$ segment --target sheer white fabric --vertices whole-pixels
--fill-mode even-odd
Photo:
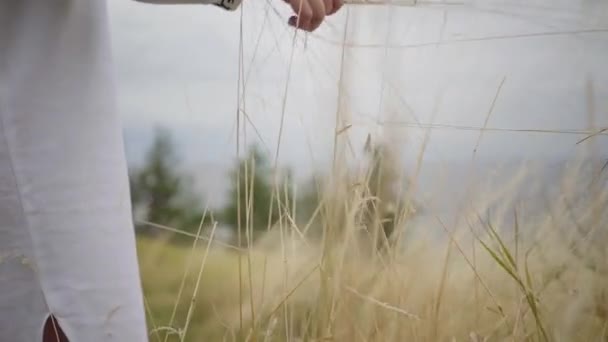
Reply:
[[[128,181],[120,125],[115,109],[111,72],[111,58],[105,1],[33,0],[0,0],[0,340],[18,342],[42,341],[42,327],[49,314],[54,314],[71,342],[120,341],[147,341],[144,311],[131,218]]]

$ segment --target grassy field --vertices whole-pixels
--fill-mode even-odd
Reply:
[[[361,227],[360,212],[367,200],[366,193],[345,185],[326,199],[321,224],[322,238],[309,238],[302,234],[305,227],[286,224],[275,227],[260,242],[247,248],[226,248],[213,243],[213,231],[190,246],[170,244],[166,240],[139,238],[138,245],[151,341],[526,341],[608,341],[608,275],[606,202],[605,182],[587,189],[584,196],[575,196],[573,177],[569,177],[559,186],[561,195],[550,199],[541,214],[522,219],[517,210],[509,210],[491,220],[474,210],[463,211],[460,223],[447,225],[437,219],[443,239],[427,238],[424,227],[402,225],[408,232],[401,248],[379,251],[371,247],[369,229]],[[506,193],[497,198],[506,202]]]

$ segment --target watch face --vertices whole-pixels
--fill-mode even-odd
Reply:
[[[227,10],[236,10],[239,6],[241,2],[241,0],[214,0],[214,5],[221,7]]]

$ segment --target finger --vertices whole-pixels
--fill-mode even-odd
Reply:
[[[333,13],[334,0],[324,0],[325,12],[326,15]]]
[[[338,11],[343,5],[344,4],[343,0],[331,0],[332,2],[332,8],[331,12],[326,13],[329,15],[332,15]]]
[[[311,21],[313,16],[313,12],[307,0],[292,0],[290,3],[292,9],[296,15],[290,18],[289,23],[290,25],[300,29],[309,30],[311,25]]]
[[[326,15],[325,3],[324,0],[309,0],[309,4],[312,10],[312,18],[311,16],[309,31],[313,31],[317,29],[323,21]]]

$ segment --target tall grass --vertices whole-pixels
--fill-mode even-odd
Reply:
[[[239,236],[239,247],[227,247],[214,243],[213,234],[200,231],[194,236],[192,248],[178,247],[161,240],[139,239],[138,246],[151,340],[166,341],[601,341],[608,341],[608,224],[606,175],[597,167],[589,174],[586,163],[574,163],[551,190],[551,197],[521,198],[517,190],[537,177],[525,168],[501,189],[484,190],[483,184],[476,184],[482,191],[461,205],[454,222],[428,211],[426,221],[418,222],[412,207],[416,176],[408,178],[398,166],[400,162],[386,155],[361,168],[354,168],[342,158],[348,146],[348,104],[341,92],[336,120],[333,169],[323,184],[319,206],[305,223],[295,217],[298,202],[286,200],[286,190],[276,183],[271,210],[280,211],[281,217],[255,245],[252,240],[251,200],[244,207],[246,222],[238,222],[246,236]],[[341,88],[348,83],[348,70],[339,72]],[[253,184],[248,184],[245,197],[252,199]],[[420,165],[425,152],[424,143],[417,160]],[[386,237],[387,216],[392,234]],[[176,234],[180,229],[166,228]],[[280,139],[275,154],[279,156]]]
[[[562,188],[557,197],[548,199],[542,215],[521,215],[517,209],[489,214],[482,209],[463,212],[462,225],[450,226],[437,216],[437,226],[408,226],[410,212],[402,211],[398,228],[414,230],[390,250],[378,249],[371,231],[380,231],[379,221],[364,220],[370,199],[369,176],[364,175],[359,185],[346,175],[329,187],[318,211],[322,232],[321,238],[307,237],[292,219],[283,220],[256,244],[242,250],[216,247],[207,240],[191,249],[169,245],[163,241],[139,239],[139,251],[152,340],[186,341],[219,340],[293,341],[304,340],[370,341],[491,341],[507,339],[521,341],[605,341],[608,337],[608,264],[606,246],[606,212],[607,192],[599,188],[591,192],[583,192],[574,167],[556,187]],[[444,239],[424,235],[426,230],[441,228]],[[606,185],[606,177],[589,182]],[[248,260],[238,272],[242,254]],[[518,208],[539,204],[520,202]],[[175,304],[177,293],[183,293],[181,301]]]

